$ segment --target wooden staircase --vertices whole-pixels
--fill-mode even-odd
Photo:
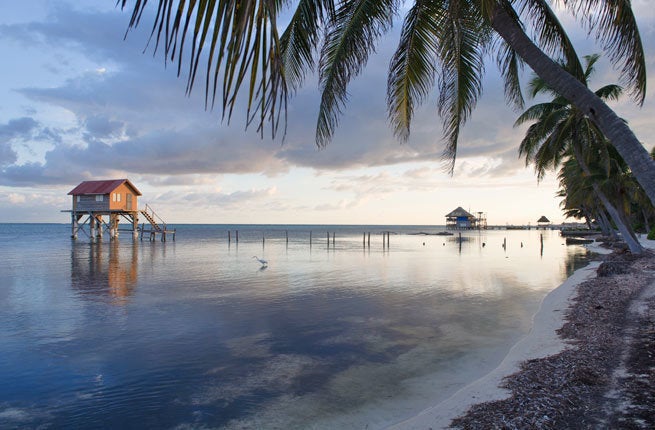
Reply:
[[[152,215],[146,210],[141,210],[140,213],[145,216],[145,217],[149,222],[154,230],[160,233],[162,229],[155,219],[156,218],[153,217],[157,215],[152,211],[153,215]],[[148,208],[150,206],[146,205],[147,209]]]
[[[147,230],[144,222],[141,228],[141,241],[145,233],[149,233],[149,240],[154,241],[157,234],[161,234],[161,241],[166,241],[167,234],[172,234],[173,240],[175,240],[176,229],[168,230],[166,223],[160,218],[148,204],[146,204],[144,209],[139,211],[146,219],[149,222],[150,226]]]

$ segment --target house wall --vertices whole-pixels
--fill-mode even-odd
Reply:
[[[78,211],[105,211],[109,210],[109,195],[102,195],[102,201],[97,201],[96,195],[80,195],[78,196],[73,196],[73,210]]]
[[[130,210],[135,211],[138,209],[138,203],[137,196],[135,192],[127,183],[123,183],[123,184],[116,188],[109,196],[109,206],[111,210],[128,210],[128,194],[132,195],[131,196],[131,206]]]

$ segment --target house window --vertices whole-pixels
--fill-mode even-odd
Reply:
[[[120,193],[116,193],[117,202],[120,202],[121,200],[121,195]]]
[[[95,199],[97,203],[98,202],[103,202],[103,195],[96,195]]]
[[[76,197],[77,202],[79,203],[81,199],[81,197],[82,196],[78,195]]]
[[[112,201],[115,202],[117,201],[116,193],[112,193]]]

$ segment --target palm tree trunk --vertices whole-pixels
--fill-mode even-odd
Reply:
[[[616,234],[609,221],[605,213],[604,209],[599,208],[598,213],[597,220],[599,224],[604,235],[609,237],[616,238]]]
[[[517,22],[506,11],[500,3],[495,3],[490,19],[493,28],[517,53],[532,69],[539,76],[555,90],[588,116],[606,136],[628,165],[637,180],[648,196],[651,202],[655,206],[655,163],[647,151],[624,121],[598,97],[584,85],[558,65],[533,43]]]
[[[650,231],[650,226],[646,212],[643,208],[642,210],[642,215],[644,219],[644,224],[647,235]]]
[[[592,186],[594,193],[601,202],[614,222],[622,237],[633,254],[640,254],[644,249],[634,235],[632,228],[624,222],[624,218],[616,207],[611,202],[602,190],[596,181],[592,181]],[[575,157],[578,164],[582,170],[588,177],[592,176],[590,169],[587,165],[580,149],[575,141],[571,146]]]
[[[628,225],[624,223],[617,209],[609,200],[605,194],[601,191],[599,186],[597,183],[593,183],[593,188],[596,195],[603,204],[621,234],[622,238],[626,243],[632,254],[640,254],[643,250],[643,248],[639,242],[635,238]]]
[[[617,208],[619,215],[621,218],[624,224],[628,226],[628,230],[632,237],[635,241],[639,242],[639,240],[630,221],[629,217],[624,209],[624,208],[619,205]]]
[[[592,230],[592,225],[591,220],[589,216],[585,211],[584,217],[585,221],[585,225],[586,224],[588,229],[591,230]]]

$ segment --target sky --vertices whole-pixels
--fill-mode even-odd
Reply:
[[[436,114],[436,91],[416,112],[409,141],[400,145],[387,121],[385,98],[387,66],[398,39],[399,22],[380,42],[364,71],[349,87],[349,100],[331,144],[318,150],[314,137],[320,94],[316,78],[310,76],[289,104],[286,138],[261,138],[254,127],[246,129],[242,110],[237,111],[228,125],[219,109],[205,110],[203,86],[198,84],[190,96],[185,95],[186,78],[146,47],[151,20],[125,36],[131,12],[115,7],[115,0],[97,1],[34,0],[25,2],[2,2],[0,17],[0,140],[0,222],[70,222],[70,215],[60,212],[71,208],[70,191],[83,180],[129,178],[143,194],[138,204],[148,203],[168,223],[339,224],[366,224],[443,225],[447,213],[459,206],[473,212],[485,212],[490,225],[533,224],[543,214],[555,223],[565,221],[560,208],[554,171],[538,183],[533,168],[518,157],[518,147],[525,129],[512,127],[519,113],[506,105],[498,72],[492,60],[487,64],[483,95],[462,132],[453,176],[444,171],[441,120]],[[610,105],[625,119],[648,151],[655,145],[653,85],[649,87],[645,104],[639,108],[628,98]],[[650,82],[655,82],[655,11],[648,0],[632,0],[647,57]],[[581,56],[601,51],[569,15],[560,16]],[[591,88],[618,82],[618,74],[606,60],[600,60]]]

